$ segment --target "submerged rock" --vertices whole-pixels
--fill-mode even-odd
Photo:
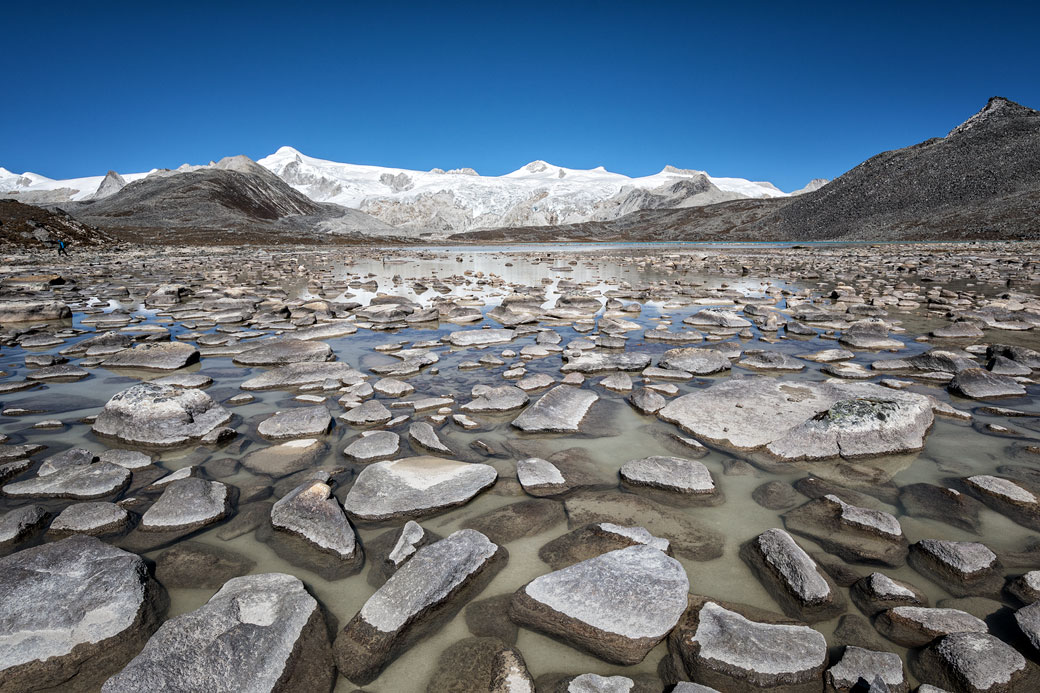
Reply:
[[[331,495],[331,487],[323,481],[314,480],[302,484],[274,504],[271,511],[271,522],[275,529],[284,531],[301,537],[310,544],[322,551],[330,553],[359,569],[363,560],[363,554],[355,536],[354,530],[338,501]]]
[[[908,548],[908,543],[896,518],[888,513],[849,504],[837,496],[827,494],[783,515],[785,527],[790,531],[814,540],[826,550],[849,562],[874,563],[896,567],[905,564]]]

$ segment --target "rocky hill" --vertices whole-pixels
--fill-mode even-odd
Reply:
[[[943,137],[877,155],[825,185],[815,180],[804,194],[775,199],[745,199],[689,209],[643,209],[611,221],[560,226],[552,229],[530,228],[480,231],[452,236],[457,241],[509,240],[513,241],[598,240],[692,240],[763,241],[856,240],[862,241],[917,240],[1040,239],[1040,113],[1000,97],[993,97],[983,109]]]
[[[8,199],[0,199],[0,247],[9,248],[56,248],[59,240],[64,240],[71,250],[79,246],[99,246],[114,242],[114,238],[107,232],[79,221],[62,210],[51,210]]]

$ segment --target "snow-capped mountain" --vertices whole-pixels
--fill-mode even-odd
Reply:
[[[395,226],[454,232],[480,228],[550,225],[612,219],[637,209],[696,206],[745,197],[779,197],[787,195],[770,183],[708,176],[705,172],[666,166],[660,173],[635,179],[599,167],[587,170],[570,169],[538,160],[503,176],[481,176],[471,169],[421,171],[340,163],[307,156],[291,147],[284,147],[257,162],[312,199],[353,207]]]
[[[439,234],[486,228],[551,225],[611,220],[638,210],[692,207],[743,198],[767,198],[788,196],[771,183],[710,176],[702,171],[667,166],[655,175],[633,178],[598,167],[586,170],[564,168],[538,160],[503,176],[482,176],[472,169],[421,171],[333,162],[308,156],[291,147],[284,147],[256,162],[311,199],[357,209],[402,230]],[[175,170],[155,169],[145,173],[129,173],[56,180],[33,173],[15,174],[0,167],[0,194],[7,193],[24,202],[44,204],[103,199],[121,190],[125,185],[150,176],[167,176],[206,168],[186,164]]]

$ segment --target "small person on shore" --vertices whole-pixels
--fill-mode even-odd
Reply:
[[[63,239],[59,239],[58,244],[58,254],[59,256],[63,255],[68,256],[67,248]]]

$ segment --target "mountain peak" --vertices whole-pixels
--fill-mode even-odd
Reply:
[[[966,132],[981,124],[1019,117],[1040,117],[1040,112],[1021,105],[1004,97],[993,95],[982,109],[949,132],[948,137]]]
[[[302,154],[300,151],[291,146],[286,145],[278,148],[275,153],[276,155],[291,156],[301,156]]]

